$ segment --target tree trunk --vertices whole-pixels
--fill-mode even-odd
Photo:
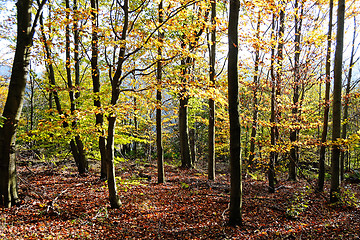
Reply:
[[[74,46],[75,78],[75,87],[74,85],[72,79],[70,62],[71,62],[70,36],[70,25],[67,25],[65,29],[66,46],[66,67],[67,83],[69,91],[70,106],[71,114],[74,114],[76,107],[76,100],[79,96],[79,91],[74,92],[74,88],[79,86],[80,78],[80,64],[78,55],[79,41],[79,37],[76,14],[74,14],[74,24],[73,28],[74,36]],[[70,142],[71,151],[76,163],[78,170],[79,174],[85,174],[88,170],[88,165],[86,157],[81,138],[77,135]],[[70,19],[70,5],[69,0],[66,0],[65,4],[67,9],[66,16],[67,19]],[[77,10],[77,2],[78,1],[74,0],[74,4],[73,9],[75,13]],[[76,121],[73,121],[71,125],[72,128],[76,128]]]
[[[100,89],[100,74],[98,66],[98,33],[97,35],[98,29],[98,14],[99,8],[97,0],[91,0],[91,4],[92,12],[91,10],[92,30],[92,55],[91,62],[92,76],[94,99],[94,105],[97,109],[97,113],[95,114],[96,120],[95,124],[98,129],[99,135],[99,149],[101,158],[101,162],[100,179],[107,179],[106,160],[106,143],[105,134],[103,128],[104,117],[101,111],[101,100],[99,95]]]
[[[271,125],[270,129],[271,147],[269,165],[268,175],[269,187],[269,192],[274,194],[275,190],[275,163],[277,160],[277,153],[275,149],[276,145],[276,98],[276,81],[274,72],[275,56],[275,46],[276,45],[272,44],[271,49],[271,60],[270,64],[271,84],[271,106],[270,125]],[[271,33],[272,37],[274,36],[275,26],[275,12],[272,17],[272,29]]]
[[[51,96],[53,96],[55,102],[55,106],[59,114],[62,114],[61,106],[57,90],[56,89],[56,82],[54,68],[52,62],[52,60],[51,51],[47,42],[47,38],[45,34],[45,31],[43,23],[43,16],[41,15],[39,20],[40,26],[41,36],[44,47],[45,53],[46,53],[46,57],[48,61],[46,61],[47,65],[47,67],[46,65],[48,75],[50,88],[49,89]],[[51,97],[49,101],[51,102]],[[52,103],[50,107],[52,108]]]
[[[117,194],[116,180],[115,178],[114,155],[114,140],[116,121],[117,116],[115,112],[110,112],[108,118],[108,126],[106,146],[106,156],[107,176],[108,180],[109,200],[112,208],[118,208],[122,205]],[[124,44],[119,47],[119,53],[117,61],[117,65],[116,70],[113,76],[110,76],[111,82],[111,106],[115,106],[117,104],[120,92],[120,86],[123,80],[122,76],[123,70],[123,66],[126,47]],[[125,42],[129,25],[129,1],[125,0],[122,5],[122,9],[124,13],[123,22],[123,28],[121,34],[120,40]]]
[[[7,98],[2,116],[5,118],[3,125],[0,129],[0,204],[7,208],[19,203],[17,184],[15,146],[16,130],[21,115],[28,72],[30,57],[30,48],[32,44],[32,40],[37,19],[35,19],[31,27],[31,12],[32,0],[18,0],[17,4],[17,40],[15,53]],[[38,8],[40,12],[45,2],[44,0]]]
[[[195,122],[193,127],[189,129],[189,140],[190,146],[191,160],[191,164],[193,167],[196,161],[196,131],[195,127],[196,123]]]
[[[165,181],[163,152],[162,139],[162,117],[161,113],[162,109],[162,92],[161,88],[162,84],[162,46],[158,46],[158,55],[159,59],[157,63],[157,86],[156,99],[157,103],[156,114],[156,133],[157,155],[157,159],[158,179],[158,183],[164,183]],[[158,7],[158,15],[159,25],[163,24],[163,1],[161,0]],[[163,42],[164,34],[162,30],[159,30],[158,35],[159,42],[161,43]]]
[[[208,138],[208,180],[215,180],[215,102],[213,98],[209,98],[209,115]],[[215,75],[216,52],[216,0],[211,1],[211,33],[210,52],[209,56],[210,60],[210,75],[209,73],[211,87],[215,88],[215,79],[216,73]]]
[[[189,98],[187,95],[186,85],[187,79],[186,75],[188,74],[189,62],[189,57],[186,57],[181,60],[181,89],[179,95],[180,100],[179,101],[179,135],[180,147],[181,167],[186,168],[191,168],[192,166],[191,162],[190,147],[189,140],[188,117],[188,106]],[[186,44],[182,42],[181,47],[186,49]]]
[[[338,0],[337,23],[337,28],[336,45],[334,65],[334,72],[333,95],[333,121],[332,142],[333,140],[331,163],[331,179],[330,198],[330,202],[334,203],[339,200],[340,188],[340,156],[341,148],[340,143],[336,142],[340,140],[341,126],[341,107],[342,75],[343,44],[344,30],[345,0]]]
[[[230,180],[231,184],[229,214],[229,225],[242,225],[242,181],[241,142],[241,130],[239,116],[239,99],[238,66],[238,30],[239,10],[240,4],[239,0],[230,0],[230,11],[229,16],[228,37],[229,52],[228,65],[228,95],[229,109],[230,131]]]
[[[259,70],[260,52],[260,48],[259,44],[256,45],[255,54],[255,65],[254,70],[253,85],[254,83],[253,90],[253,115],[251,133],[250,146],[249,153],[248,168],[251,169],[253,168],[253,163],[255,155],[255,147],[257,130],[258,108],[258,98],[259,76]],[[260,31],[261,17],[261,13],[259,10],[258,16],[258,20],[257,24],[256,35],[257,41],[260,41]]]
[[[354,64],[355,47],[356,33],[356,26],[357,28],[356,22],[356,18],[354,15],[354,28],[352,44],[351,57],[350,56],[349,70],[347,78],[346,90],[345,94],[344,105],[344,113],[343,117],[342,134],[341,138],[345,140],[347,136],[348,116],[348,110],[350,101],[349,100],[349,93],[350,95],[351,86],[352,72]],[[340,169],[341,182],[344,178],[345,158],[345,151],[341,151],[341,158],[340,165],[341,171]]]
[[[184,168],[191,168],[192,166],[191,162],[190,149],[189,140],[188,119],[188,100],[189,100],[187,96],[185,96],[185,89],[183,89],[180,94],[180,99],[179,120],[179,125],[180,147],[180,151],[182,166]]]
[[[325,173],[325,164],[326,144],[328,129],[328,124],[330,105],[330,89],[331,75],[330,77],[331,69],[331,58],[332,26],[333,4],[333,0],[330,0],[329,7],[329,21],[328,25],[327,44],[327,50],[325,70],[325,75],[326,73],[325,79],[326,83],[325,84],[325,103],[323,121],[323,126],[321,138],[320,154],[319,159],[319,173],[317,187],[317,191],[322,192],[324,187]]]
[[[283,62],[284,58],[283,56],[284,44],[285,12],[286,4],[284,1],[280,1],[279,20],[278,39],[277,44],[278,42],[277,53],[277,57],[276,78],[276,89],[275,93],[276,109],[276,116],[275,114],[276,119],[275,132],[276,143],[278,143],[280,136],[279,128],[281,119],[281,109],[279,108],[280,104],[280,97],[282,88]],[[275,164],[277,164],[278,154],[279,153],[276,153]]]
[[[189,97],[187,94],[187,77],[190,73],[190,66],[194,66],[195,62],[195,59],[189,56],[185,56],[181,61],[181,89],[179,95],[180,100],[179,115],[180,154],[183,168],[191,168],[193,167],[192,163],[191,148],[189,143],[190,139],[189,139],[188,116],[188,109]],[[203,24],[199,31],[191,32],[194,39],[191,41],[189,41],[189,53],[196,48],[200,37],[205,29],[205,24]],[[186,48],[185,35],[182,35],[183,40],[180,46],[184,49]],[[206,11],[204,18],[207,18],[209,11]]]
[[[297,167],[299,156],[298,147],[296,143],[298,139],[299,127],[299,109],[300,105],[299,100],[299,87],[300,81],[299,64],[301,48],[300,49],[301,33],[302,19],[303,9],[303,5],[301,2],[301,11],[299,16],[298,0],[295,0],[295,38],[294,45],[295,43],[294,51],[295,49],[294,58],[294,74],[293,93],[292,120],[294,128],[290,132],[290,141],[291,143],[289,169],[289,180],[296,181],[297,175]]]
[[[118,208],[121,206],[121,202],[117,194],[117,189],[115,176],[114,159],[114,139],[116,122],[116,118],[115,116],[111,116],[107,118],[109,123],[108,126],[107,149],[107,159],[106,163],[107,167],[107,175],[108,181],[107,179],[109,194],[109,199],[111,207],[112,208]]]
[[[75,77],[75,86],[76,90],[74,95],[75,99],[74,106],[76,109],[76,103],[75,105],[76,100],[80,97],[80,68],[79,49],[80,39],[78,23],[77,10],[77,0],[74,0],[73,4],[74,4],[73,8],[74,12],[74,23],[73,27],[74,37],[74,59],[75,65],[74,63]],[[80,175],[81,174],[86,173],[88,170],[88,161],[86,156],[86,152],[81,138],[78,134],[75,137],[75,142],[77,146],[78,150],[79,157],[79,166],[78,166]],[[77,122],[78,121],[74,121],[73,123],[73,127],[76,128]]]

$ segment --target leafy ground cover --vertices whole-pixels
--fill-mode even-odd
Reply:
[[[267,193],[267,183],[263,179],[257,180],[249,175],[245,177],[244,186],[243,217],[244,225],[239,227],[230,227],[226,225],[229,196],[229,175],[219,174],[215,182],[209,182],[202,170],[183,170],[170,165],[166,166],[167,183],[160,185],[156,183],[156,168],[152,165],[133,164],[129,162],[121,162],[117,173],[122,204],[121,209],[110,209],[108,204],[106,183],[98,179],[97,171],[93,170],[85,176],[78,176],[74,167],[68,164],[51,164],[22,162],[18,168],[20,196],[22,201],[20,206],[7,209],[0,208],[0,238],[5,239],[174,239],[360,239],[360,210],[356,203],[359,191],[359,184],[347,184],[343,195],[345,204],[331,207],[326,200],[326,196],[314,192],[307,181],[301,180],[297,182],[280,181],[275,194]]]

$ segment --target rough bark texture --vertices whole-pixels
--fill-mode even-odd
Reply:
[[[338,0],[337,23],[337,30],[336,45],[334,65],[334,72],[333,95],[333,121],[332,138],[333,144],[332,148],[331,165],[331,179],[330,198],[330,202],[334,203],[339,200],[340,187],[340,144],[335,142],[340,140],[341,126],[341,108],[342,76],[342,70],[343,48],[344,29],[345,7],[345,0]]]
[[[331,52],[332,32],[333,4],[333,0],[330,0],[329,5],[329,21],[328,25],[327,44],[327,50],[325,70],[325,99],[323,122],[323,126],[321,138],[321,143],[319,161],[319,173],[317,187],[318,191],[322,192],[324,188],[325,172],[326,143],[328,130],[328,124],[330,105],[330,83],[331,79],[330,75],[331,71]]]
[[[16,163],[15,148],[15,142],[17,125],[19,121],[22,109],[27,78],[30,56],[30,48],[32,44],[33,31],[31,27],[31,12],[32,0],[19,0],[17,3],[17,40],[16,47],[8,93],[3,113],[5,120],[3,125],[0,129],[0,204],[5,207],[11,207],[11,206],[19,203],[17,187]],[[42,8],[44,3],[43,1],[39,7],[40,12]],[[36,22],[36,17],[33,24],[33,29],[35,28]]]
[[[165,181],[163,152],[162,139],[162,117],[161,113],[162,109],[161,110],[162,102],[162,93],[161,89],[162,81],[162,48],[160,45],[158,48],[158,55],[160,60],[158,60],[157,65],[157,86],[156,99],[157,103],[156,116],[156,133],[157,155],[157,159],[158,179],[158,183],[164,183]],[[163,1],[160,1],[158,8],[158,16],[159,24],[163,24]],[[162,30],[159,30],[159,34],[158,36],[159,42],[163,43],[162,42],[164,37]]]
[[[208,139],[208,180],[215,180],[215,103],[214,99],[210,98],[209,101],[209,116]],[[211,87],[215,87],[215,73],[216,51],[216,0],[211,1],[211,28],[210,51],[209,58],[210,56],[210,81]]]
[[[229,225],[242,225],[242,185],[241,170],[242,166],[241,161],[241,130],[239,116],[239,101],[238,66],[238,28],[239,10],[240,4],[239,0],[230,0],[230,7],[228,33],[229,54],[228,65],[228,95],[229,109],[230,131],[230,180],[231,184],[230,195],[229,218]]]

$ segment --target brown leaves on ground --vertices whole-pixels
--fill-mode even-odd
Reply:
[[[322,195],[314,193],[305,181],[293,182],[280,182],[275,194],[267,193],[267,182],[248,179],[244,180],[243,226],[234,228],[226,225],[229,196],[229,184],[227,175],[218,175],[216,182],[209,182],[204,172],[196,170],[183,170],[170,166],[166,167],[167,182],[160,185],[156,183],[156,168],[150,165],[144,166],[133,165],[124,167],[117,174],[119,178],[119,193],[122,203],[121,209],[109,209],[106,184],[98,179],[98,174],[92,171],[85,177],[81,177],[75,173],[75,168],[63,166],[55,169],[42,165],[35,165],[31,167],[20,166],[18,171],[20,196],[22,201],[20,206],[7,209],[0,209],[0,238],[7,239],[181,239],[358,239],[360,235],[360,211],[358,207],[331,207]],[[152,176],[151,180],[139,178],[139,168],[141,173]],[[359,191],[359,185],[351,185],[351,191]]]

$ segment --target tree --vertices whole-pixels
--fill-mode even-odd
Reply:
[[[162,54],[162,46],[159,45],[158,49],[158,53],[157,72],[157,77],[156,75],[157,80],[156,99],[157,103],[156,112],[156,134],[157,152],[157,156],[158,178],[158,183],[165,183],[164,174],[164,165],[163,167],[164,161],[163,157],[162,134],[162,118],[161,114],[162,108],[161,109],[162,103],[162,94],[161,90],[162,80],[162,60],[161,62]],[[163,5],[163,1],[161,0],[158,7],[158,15],[159,25],[163,24],[163,16],[164,12]],[[158,39],[161,45],[163,41],[164,35],[163,30],[159,29],[158,32]]]
[[[342,76],[342,70],[343,48],[344,30],[345,8],[345,0],[338,0],[337,21],[337,28],[336,45],[334,65],[334,72],[333,95],[333,119],[332,138],[333,144],[332,148],[331,165],[331,179],[330,198],[330,202],[334,203],[339,200],[340,188],[339,190],[340,182],[340,159],[341,145],[340,141],[341,125],[341,108]]]
[[[66,68],[67,82],[67,86],[69,90],[70,110],[72,115],[74,115],[76,110],[76,101],[80,95],[79,87],[80,83],[80,72],[79,49],[79,35],[77,13],[77,0],[74,0],[73,4],[74,16],[73,26],[74,48],[74,55],[75,85],[72,80],[71,65],[70,33],[70,26],[68,23],[66,26],[65,35],[66,41],[65,45],[66,59]],[[80,136],[76,134],[74,138],[70,140],[70,144],[71,150],[80,174],[85,174],[88,170],[88,164],[85,153],[84,147]],[[66,8],[66,18],[70,20],[70,0],[65,0]],[[75,119],[70,126],[75,129],[77,124]],[[75,91],[76,87],[79,90]]]
[[[209,116],[208,139],[208,180],[215,180],[215,102],[213,98],[209,98]],[[211,0],[211,28],[210,51],[209,55],[210,61],[210,81],[211,87],[215,87],[215,80],[216,72],[215,74],[216,51],[216,0]]]
[[[252,168],[253,162],[255,155],[255,147],[256,139],[258,115],[258,97],[259,79],[260,75],[259,72],[260,52],[260,48],[259,43],[256,44],[255,55],[255,63],[254,68],[253,85],[254,83],[253,90],[253,112],[252,125],[251,132],[249,160],[248,163],[250,168]],[[259,42],[260,40],[260,34],[261,14],[261,10],[259,10],[258,14],[258,18],[256,30],[256,38]]]
[[[16,47],[11,76],[8,94],[2,116],[5,120],[2,127],[0,129],[0,203],[7,208],[19,203],[17,185],[15,154],[15,147],[16,131],[21,114],[24,99],[24,95],[28,72],[30,57],[30,49],[32,45],[32,41],[37,23],[43,7],[46,1],[44,0],[40,3],[33,22],[31,24],[31,16],[32,0],[18,0],[17,4],[17,38]]]
[[[91,10],[92,30],[92,39],[91,43],[92,48],[91,67],[92,70],[91,73],[93,83],[94,101],[94,105],[97,109],[96,115],[96,126],[100,135],[98,140],[101,159],[101,163],[100,178],[105,180],[107,176],[106,167],[106,139],[104,135],[105,134],[103,129],[104,115],[101,111],[101,100],[99,95],[100,91],[100,73],[98,65],[98,50],[99,52],[98,45],[99,44],[98,37],[98,18],[99,6],[97,0],[91,0],[91,4],[92,12]]]
[[[354,64],[355,47],[356,31],[357,24],[356,23],[356,18],[355,16],[353,17],[354,21],[354,27],[352,43],[351,55],[350,56],[349,71],[347,76],[347,80],[345,94],[344,105],[343,118],[343,122],[341,136],[342,139],[346,139],[347,135],[349,111],[349,107],[350,99],[349,95],[351,90],[351,83]],[[345,151],[341,151],[340,171],[341,175],[341,180],[345,179],[344,178],[345,158]]]
[[[333,0],[330,0],[329,5],[329,20],[328,24],[327,43],[326,63],[325,66],[325,85],[326,83],[325,90],[325,103],[323,121],[323,126],[321,138],[321,143],[319,156],[319,173],[317,187],[318,191],[322,192],[324,187],[325,173],[325,162],[326,146],[325,144],[327,139],[328,127],[328,122],[330,106],[330,87],[331,75],[330,77],[331,69],[331,58],[332,26],[333,4]]]
[[[276,116],[277,112],[276,99],[276,83],[274,67],[275,61],[275,45],[273,42],[271,45],[271,57],[270,64],[271,86],[271,95],[270,118],[270,140],[271,146],[269,164],[268,174],[269,188],[269,192],[274,194],[275,190],[275,164],[277,160],[277,153],[275,149],[277,139],[276,138]],[[271,29],[272,27],[271,36],[271,40],[274,36],[275,28],[275,13],[273,13],[272,18]]]
[[[229,214],[229,225],[242,225],[242,175],[241,151],[240,153],[241,145],[241,130],[239,118],[239,93],[238,70],[238,26],[240,2],[239,0],[230,0],[230,9],[228,27],[228,44],[229,48],[228,69],[228,97],[229,109],[230,131],[230,180],[231,184]]]
[[[290,152],[289,175],[289,180],[296,181],[297,175],[297,167],[299,156],[298,147],[296,141],[298,140],[299,126],[299,109],[300,107],[299,96],[300,74],[299,69],[300,61],[299,63],[300,58],[301,48],[300,48],[302,20],[303,10],[303,4],[301,1],[300,6],[301,11],[299,14],[299,4],[297,0],[295,2],[295,38],[294,45],[295,43],[294,51],[295,49],[294,58],[294,72],[293,95],[293,99],[292,114],[293,120],[295,127],[290,131],[290,135],[291,147]]]
[[[189,55],[193,53],[197,48],[200,37],[204,31],[205,27],[205,24],[200,22],[198,29],[194,26],[189,29],[185,22],[183,27],[186,31],[183,32],[181,38],[181,46],[183,54],[184,55],[181,60],[181,86],[179,94],[179,130],[180,152],[182,164],[182,167],[187,168],[192,168],[196,157],[195,155],[195,132],[191,131],[191,140],[190,138],[188,119],[188,115],[189,95],[188,91],[189,79],[193,77],[192,74],[192,70],[195,64],[195,58]],[[199,18],[203,17],[203,18],[207,19],[209,11],[200,6],[198,10],[197,17]],[[202,15],[205,10],[204,16]],[[192,143],[190,145],[190,139]]]

